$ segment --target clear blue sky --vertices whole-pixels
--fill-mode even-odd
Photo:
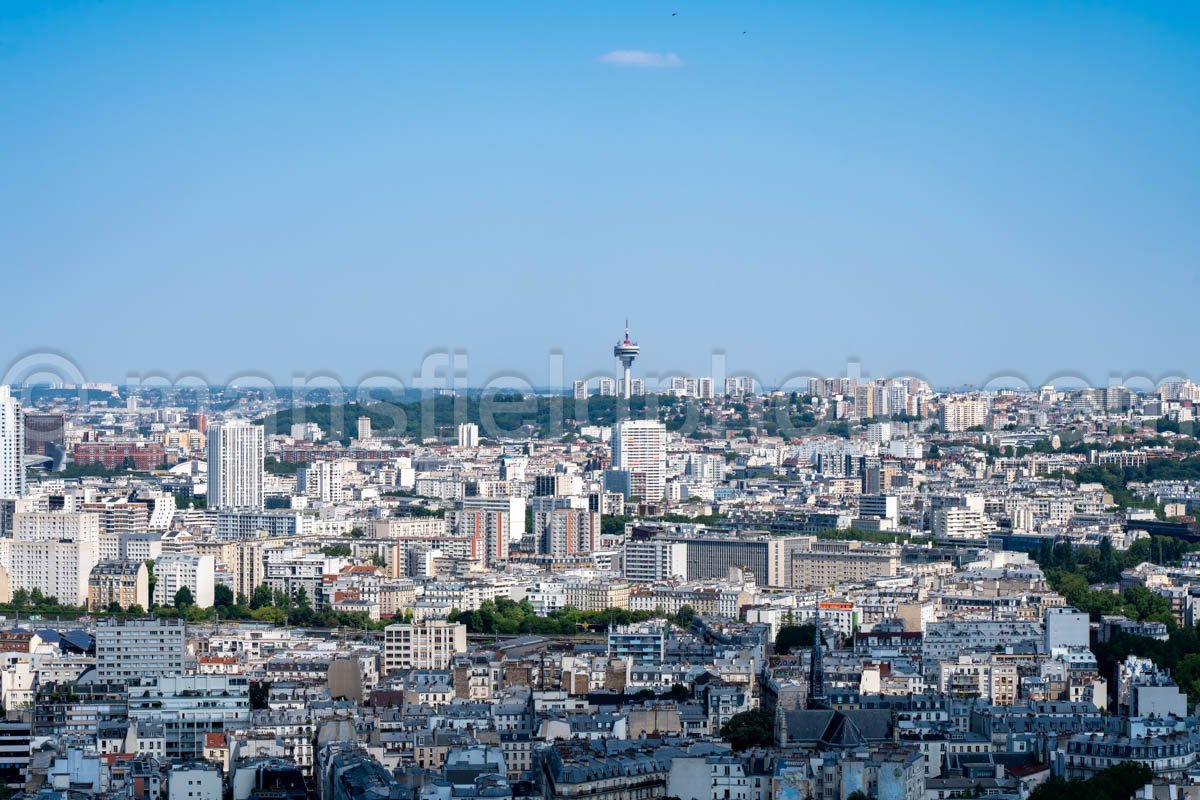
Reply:
[[[837,373],[855,356],[869,375],[917,371],[937,383],[979,382],[997,372],[1043,377],[1067,369],[1104,384],[1112,373],[1200,373],[1194,321],[1200,286],[1200,2],[700,2],[693,0],[582,3],[222,2],[8,0],[0,4],[0,247],[5,279],[3,360],[40,348],[61,349],[94,378],[193,370],[216,382],[253,368],[286,382],[296,372],[330,371],[348,383],[377,368],[412,375],[426,351],[444,346],[468,351],[473,385],[504,369],[543,381],[550,349],[565,352],[568,375],[612,367],[611,348],[627,315],[644,349],[639,372],[704,371],[714,348],[770,383],[796,371]]]

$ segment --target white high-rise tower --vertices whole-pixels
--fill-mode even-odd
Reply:
[[[24,419],[19,401],[11,396],[10,387],[0,384],[0,498],[16,498],[25,494],[24,443]]]
[[[664,424],[653,420],[624,420],[613,426],[611,439],[612,469],[628,473],[629,489],[628,496],[636,496],[647,502],[658,502],[662,500],[665,492],[666,457],[666,429]]]
[[[244,420],[234,420],[209,426],[207,437],[208,483],[208,506],[215,510],[261,510],[263,506],[264,432],[262,426],[251,424]]]
[[[627,401],[631,396],[631,365],[640,352],[639,346],[634,342],[630,340],[628,322],[626,320],[625,336],[623,341],[617,343],[614,347],[614,356],[619,360],[623,367],[623,396]]]

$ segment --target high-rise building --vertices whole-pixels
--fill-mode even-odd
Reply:
[[[475,448],[479,446],[479,429],[477,424],[473,423],[462,423],[457,426],[457,443],[460,448]]]
[[[616,382],[613,378],[603,377],[598,380],[598,394],[601,396],[615,396],[616,392]]]
[[[55,456],[63,451],[65,447],[65,418],[63,414],[38,414],[26,413],[25,418],[25,454]]]
[[[714,382],[711,377],[700,377],[698,380],[698,395],[700,399],[714,399],[715,393]]]
[[[25,494],[25,484],[24,454],[25,448],[25,428],[19,401],[13,397],[8,386],[0,385],[0,498],[16,498]]]
[[[522,497],[485,497],[475,496],[462,499],[457,507],[446,514],[446,531],[450,537],[470,540],[469,559],[481,561],[486,567],[509,558],[510,543],[524,534],[526,500]]]
[[[626,420],[614,425],[611,441],[613,469],[628,473],[628,497],[636,496],[647,502],[657,502],[662,500],[665,490],[666,454],[666,428],[662,423],[652,420]]]
[[[581,496],[542,496],[533,498],[532,507],[534,547],[538,553],[560,557],[590,553],[598,547],[601,531],[601,513],[590,510],[588,499]]]
[[[361,441],[366,441],[372,439],[372,425],[371,418],[367,416],[360,416],[357,420],[357,439]]]
[[[259,510],[263,508],[264,433],[262,426],[251,424],[243,420],[234,420],[210,426],[207,442],[208,478],[208,507],[215,510]]]
[[[574,380],[572,391],[574,400],[584,400],[588,398],[588,391],[587,382],[584,380]]]
[[[308,464],[297,473],[296,492],[325,503],[340,503],[344,500],[343,475],[346,465],[353,463],[345,460],[336,460],[332,461],[319,461]]]

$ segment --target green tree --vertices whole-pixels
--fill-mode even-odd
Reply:
[[[45,598],[42,591],[39,587],[35,587],[30,593],[29,600],[31,604],[35,607],[41,606],[44,602]]]
[[[194,605],[194,599],[192,593],[188,587],[183,586],[174,594],[174,604],[175,608],[182,610],[186,609]]]
[[[695,616],[695,612],[691,605],[686,604],[681,606],[676,616],[675,621],[677,625],[685,630],[689,628]]]
[[[18,610],[22,609],[30,603],[30,593],[23,588],[14,591],[11,603]]]
[[[251,709],[258,710],[269,709],[269,696],[271,683],[264,681],[251,681],[249,685],[249,700]]]
[[[786,655],[797,649],[812,647],[815,639],[815,626],[811,624],[803,625],[785,625],[780,628],[775,641],[775,653],[781,655]]]
[[[152,610],[155,604],[153,598],[154,598],[157,581],[154,568],[155,564],[153,559],[147,559],[145,563],[148,575],[148,595],[150,599],[150,606]]]
[[[222,584],[217,584],[214,588],[214,606],[223,609],[234,606],[234,593],[229,587]]]
[[[756,747],[770,747],[774,742],[774,715],[769,709],[758,708],[736,714],[720,729],[720,737],[728,742],[736,752]]]
[[[250,600],[249,607],[253,610],[268,607],[273,605],[273,597],[272,592],[269,586],[265,584],[261,584],[253,590]]]

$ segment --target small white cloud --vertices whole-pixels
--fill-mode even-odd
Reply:
[[[659,53],[637,50],[616,50],[604,54],[596,58],[599,62],[616,66],[646,68],[678,68],[683,66],[684,62],[674,52]]]

